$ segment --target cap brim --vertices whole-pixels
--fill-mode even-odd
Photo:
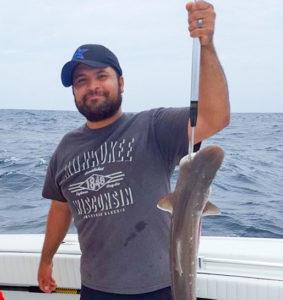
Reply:
[[[103,68],[108,66],[108,64],[105,64],[98,62],[86,60],[79,61],[81,60],[77,59],[76,61],[70,61],[65,64],[62,69],[61,75],[61,79],[62,83],[65,87],[68,87],[72,85],[72,74],[75,67],[80,63],[87,65],[94,68]]]

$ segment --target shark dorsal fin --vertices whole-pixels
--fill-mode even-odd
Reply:
[[[173,193],[171,193],[167,195],[158,202],[157,207],[162,210],[165,211],[170,212],[172,215],[173,211]]]
[[[217,215],[221,214],[221,213],[217,206],[216,206],[210,202],[208,201],[206,204],[202,214],[202,216],[213,215]]]

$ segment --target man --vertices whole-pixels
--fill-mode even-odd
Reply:
[[[39,286],[43,292],[51,293],[56,287],[56,283],[52,276],[52,259],[67,232],[73,215],[78,234],[82,253],[81,262],[81,272],[82,280],[81,299],[171,299],[169,265],[169,238],[170,216],[156,208],[157,201],[170,191],[170,177],[179,159],[187,153],[188,145],[191,129],[188,124],[189,108],[177,109],[154,109],[136,114],[122,113],[121,105],[124,82],[122,71],[117,58],[111,51],[101,45],[82,45],[75,53],[72,59],[62,68],[62,82],[64,86],[72,86],[73,93],[78,110],[87,118],[87,124],[65,135],[50,160],[43,191],[43,196],[52,200],[47,223],[46,235],[38,275]],[[215,13],[212,5],[206,2],[187,3],[189,18],[189,30],[192,37],[200,37],[202,50],[198,122],[195,131],[195,143],[202,141],[228,125],[229,121],[229,104],[227,87],[224,73],[218,60],[213,44]]]

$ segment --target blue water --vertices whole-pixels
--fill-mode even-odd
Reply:
[[[206,217],[203,220],[203,235],[234,236],[275,238],[283,238],[283,114],[232,114],[231,122],[229,126],[213,137],[204,142],[204,145],[217,144],[225,150],[225,160],[214,181],[212,188],[211,201],[221,209],[223,215]],[[62,136],[68,131],[81,125],[85,120],[76,112],[18,110],[0,110],[0,233],[44,233],[46,219],[49,207],[50,201],[41,197],[41,191],[49,159]],[[172,187],[176,183],[177,170],[172,179]],[[73,225],[69,232],[76,232]]]

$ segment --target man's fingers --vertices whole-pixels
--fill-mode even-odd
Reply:
[[[188,10],[188,19],[190,36],[194,38],[199,38],[202,46],[207,45],[212,42],[214,31],[216,15],[214,11],[214,7],[210,3],[203,1],[199,1],[195,3],[191,2],[186,5],[186,9]],[[202,25],[200,29],[199,25],[199,19],[203,20],[202,21]]]
[[[195,2],[190,2],[186,4],[186,8],[188,12],[189,11],[191,10],[194,3]]]
[[[54,291],[57,287],[57,284],[55,283],[50,283],[49,287],[50,286]]]
[[[39,282],[39,287],[42,291],[46,293],[50,293],[56,289],[57,287],[57,285],[54,279],[46,280],[40,279]]]
[[[51,289],[50,289],[49,285],[48,285],[44,283],[40,284],[39,285],[40,290],[44,292],[45,293],[51,293]]]
[[[203,29],[213,29],[214,25],[214,20],[208,20],[208,19],[204,22],[203,23],[202,28],[199,28],[199,26],[198,21],[195,21],[190,23],[188,28],[189,28],[190,33],[194,31],[194,30]]]
[[[210,9],[208,8],[214,9],[213,5],[207,2],[203,1],[198,1],[196,2],[190,2],[186,4],[186,9],[187,9],[189,13],[191,13],[197,10],[199,10]]]
[[[199,19],[207,19],[207,20],[211,19],[215,19],[216,15],[215,12],[209,9],[207,10],[199,11],[193,12],[195,13],[189,14],[188,20],[190,24],[191,23],[198,20]]]
[[[57,286],[53,285],[49,285],[45,284],[42,286],[40,286],[40,288],[43,292],[48,293],[50,293],[56,290]]]

